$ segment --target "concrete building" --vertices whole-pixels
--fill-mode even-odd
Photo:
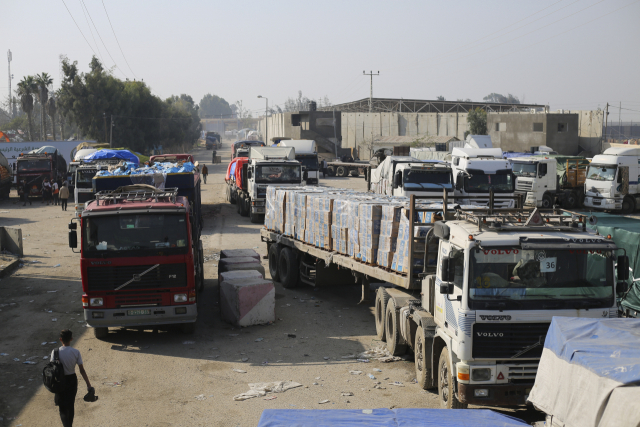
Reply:
[[[576,155],[582,151],[579,146],[579,115],[574,113],[539,113],[507,112],[505,113],[489,113],[487,117],[487,127],[488,133],[491,137],[494,147],[498,147],[505,151],[514,151],[529,152],[531,147],[544,145],[550,147],[561,154]]]
[[[269,143],[273,137],[287,137],[293,139],[306,139],[316,141],[319,154],[326,153],[324,154],[335,156],[339,146],[341,127],[341,115],[339,111],[299,111],[297,112],[292,112],[273,114],[266,119],[262,117],[258,124],[258,130],[263,138],[267,138]]]

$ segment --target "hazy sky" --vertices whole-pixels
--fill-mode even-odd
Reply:
[[[265,102],[256,95],[268,96],[270,105],[283,103],[288,96],[295,97],[300,89],[309,98],[328,97],[333,104],[369,97],[369,78],[362,75],[363,70],[381,71],[374,79],[374,97],[433,99],[442,94],[447,99],[469,98],[477,102],[491,92],[514,95],[528,103],[549,104],[552,109],[594,109],[608,102],[634,111],[623,110],[623,120],[640,120],[640,0],[610,0],[364,1],[305,1],[103,0],[123,52],[119,48],[100,0],[83,0],[98,32],[82,7],[82,0],[2,0],[2,33],[0,49],[14,53],[11,65],[14,86],[24,75],[47,72],[53,75],[56,88],[60,83],[59,54],[78,61],[81,70],[87,70],[94,49],[108,68],[116,64],[115,76],[143,79],[160,98],[186,92],[198,102],[206,92],[219,95],[231,103],[240,100],[258,115]],[[6,63],[0,70],[0,93],[4,99],[8,92]],[[618,108],[612,108],[610,118],[617,120]],[[72,15],[87,41],[76,27]]]

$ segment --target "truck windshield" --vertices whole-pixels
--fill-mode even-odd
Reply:
[[[525,163],[513,163],[513,174],[517,176],[535,176],[537,172],[537,164]]]
[[[34,172],[47,171],[47,172],[51,170],[51,165],[49,160],[45,159],[41,159],[37,160],[24,160],[18,161],[18,172]]]
[[[296,159],[300,162],[303,167],[307,167],[305,168],[310,171],[314,171],[319,169],[318,160],[317,156],[313,155],[306,156],[302,155],[296,155]]]
[[[469,177],[465,177],[464,184],[466,193],[488,193],[492,188],[495,193],[510,193],[514,191],[514,181],[512,174],[476,174]]]
[[[442,190],[443,188],[452,189],[452,181],[451,173],[449,170],[437,171],[429,171],[405,169],[403,175],[404,190],[419,191],[425,191]]]
[[[616,165],[590,164],[587,173],[587,178],[590,179],[600,181],[610,181],[614,180],[616,173],[617,167]]]
[[[276,165],[257,165],[255,168],[255,183],[301,183],[301,168],[298,164],[294,165],[274,164]]]
[[[92,188],[92,180],[98,171],[94,169],[88,170],[78,169],[76,176],[76,188]]]
[[[102,216],[83,218],[84,237],[84,253],[89,257],[146,256],[164,254],[187,254],[188,236],[186,216],[177,214],[122,214],[115,216]]]
[[[551,308],[563,306],[579,306],[583,308],[593,307],[593,305],[581,305],[595,303],[602,307],[609,307],[613,302],[613,265],[610,251],[580,250],[525,250],[514,248],[484,249],[470,253],[471,269],[469,280],[469,296],[470,304],[477,308],[487,307],[487,302],[502,303],[513,308],[524,308],[524,303],[530,308]]]

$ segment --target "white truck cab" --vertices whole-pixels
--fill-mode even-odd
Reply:
[[[314,140],[282,140],[278,143],[278,147],[293,147],[295,150],[295,160],[297,160],[301,163],[303,170],[307,172],[307,177],[305,185],[319,185],[320,169],[318,158],[317,145]]]
[[[443,190],[447,190],[448,195],[453,195],[453,181],[450,164],[437,160],[423,161],[395,162],[395,172],[390,164],[386,164],[386,159],[382,164],[371,173],[371,179],[377,181],[384,181],[386,185],[377,185],[372,187],[373,191],[393,196],[408,197],[412,195],[421,196],[431,196],[438,197],[442,196]],[[391,155],[387,159],[392,159]]]
[[[509,161],[502,158],[502,150],[498,148],[472,148],[468,145],[463,148],[453,147],[451,164],[456,196],[464,197],[459,202],[465,204],[488,205],[491,189],[496,196],[509,196],[509,199],[497,200],[494,205],[500,208],[510,208],[514,207],[515,178]],[[487,196],[480,198],[463,199],[465,196]]]
[[[516,180],[516,185],[515,187],[516,193],[526,194],[525,204],[530,206],[539,207],[546,209],[551,209],[556,196],[557,184],[557,161],[551,158],[537,157],[520,157],[511,159],[513,174]]]
[[[640,147],[627,146],[629,147],[610,147],[603,154],[594,156],[588,170],[585,185],[585,207],[602,210],[613,210],[628,214],[634,211],[640,204],[640,188],[638,184],[640,173]]]
[[[264,218],[267,187],[271,185],[284,186],[299,186],[306,177],[306,172],[303,173],[300,162],[295,159],[295,149],[291,147],[250,147],[249,160],[247,167],[247,190],[241,190],[237,200],[241,209],[249,215],[252,222],[260,222]]]

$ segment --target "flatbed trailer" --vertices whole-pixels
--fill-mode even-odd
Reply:
[[[368,174],[368,172],[371,168],[369,162],[351,162],[331,161],[327,163],[327,171],[329,176],[333,176],[346,177],[350,175],[355,177],[359,177],[361,173],[365,175],[365,179]]]

